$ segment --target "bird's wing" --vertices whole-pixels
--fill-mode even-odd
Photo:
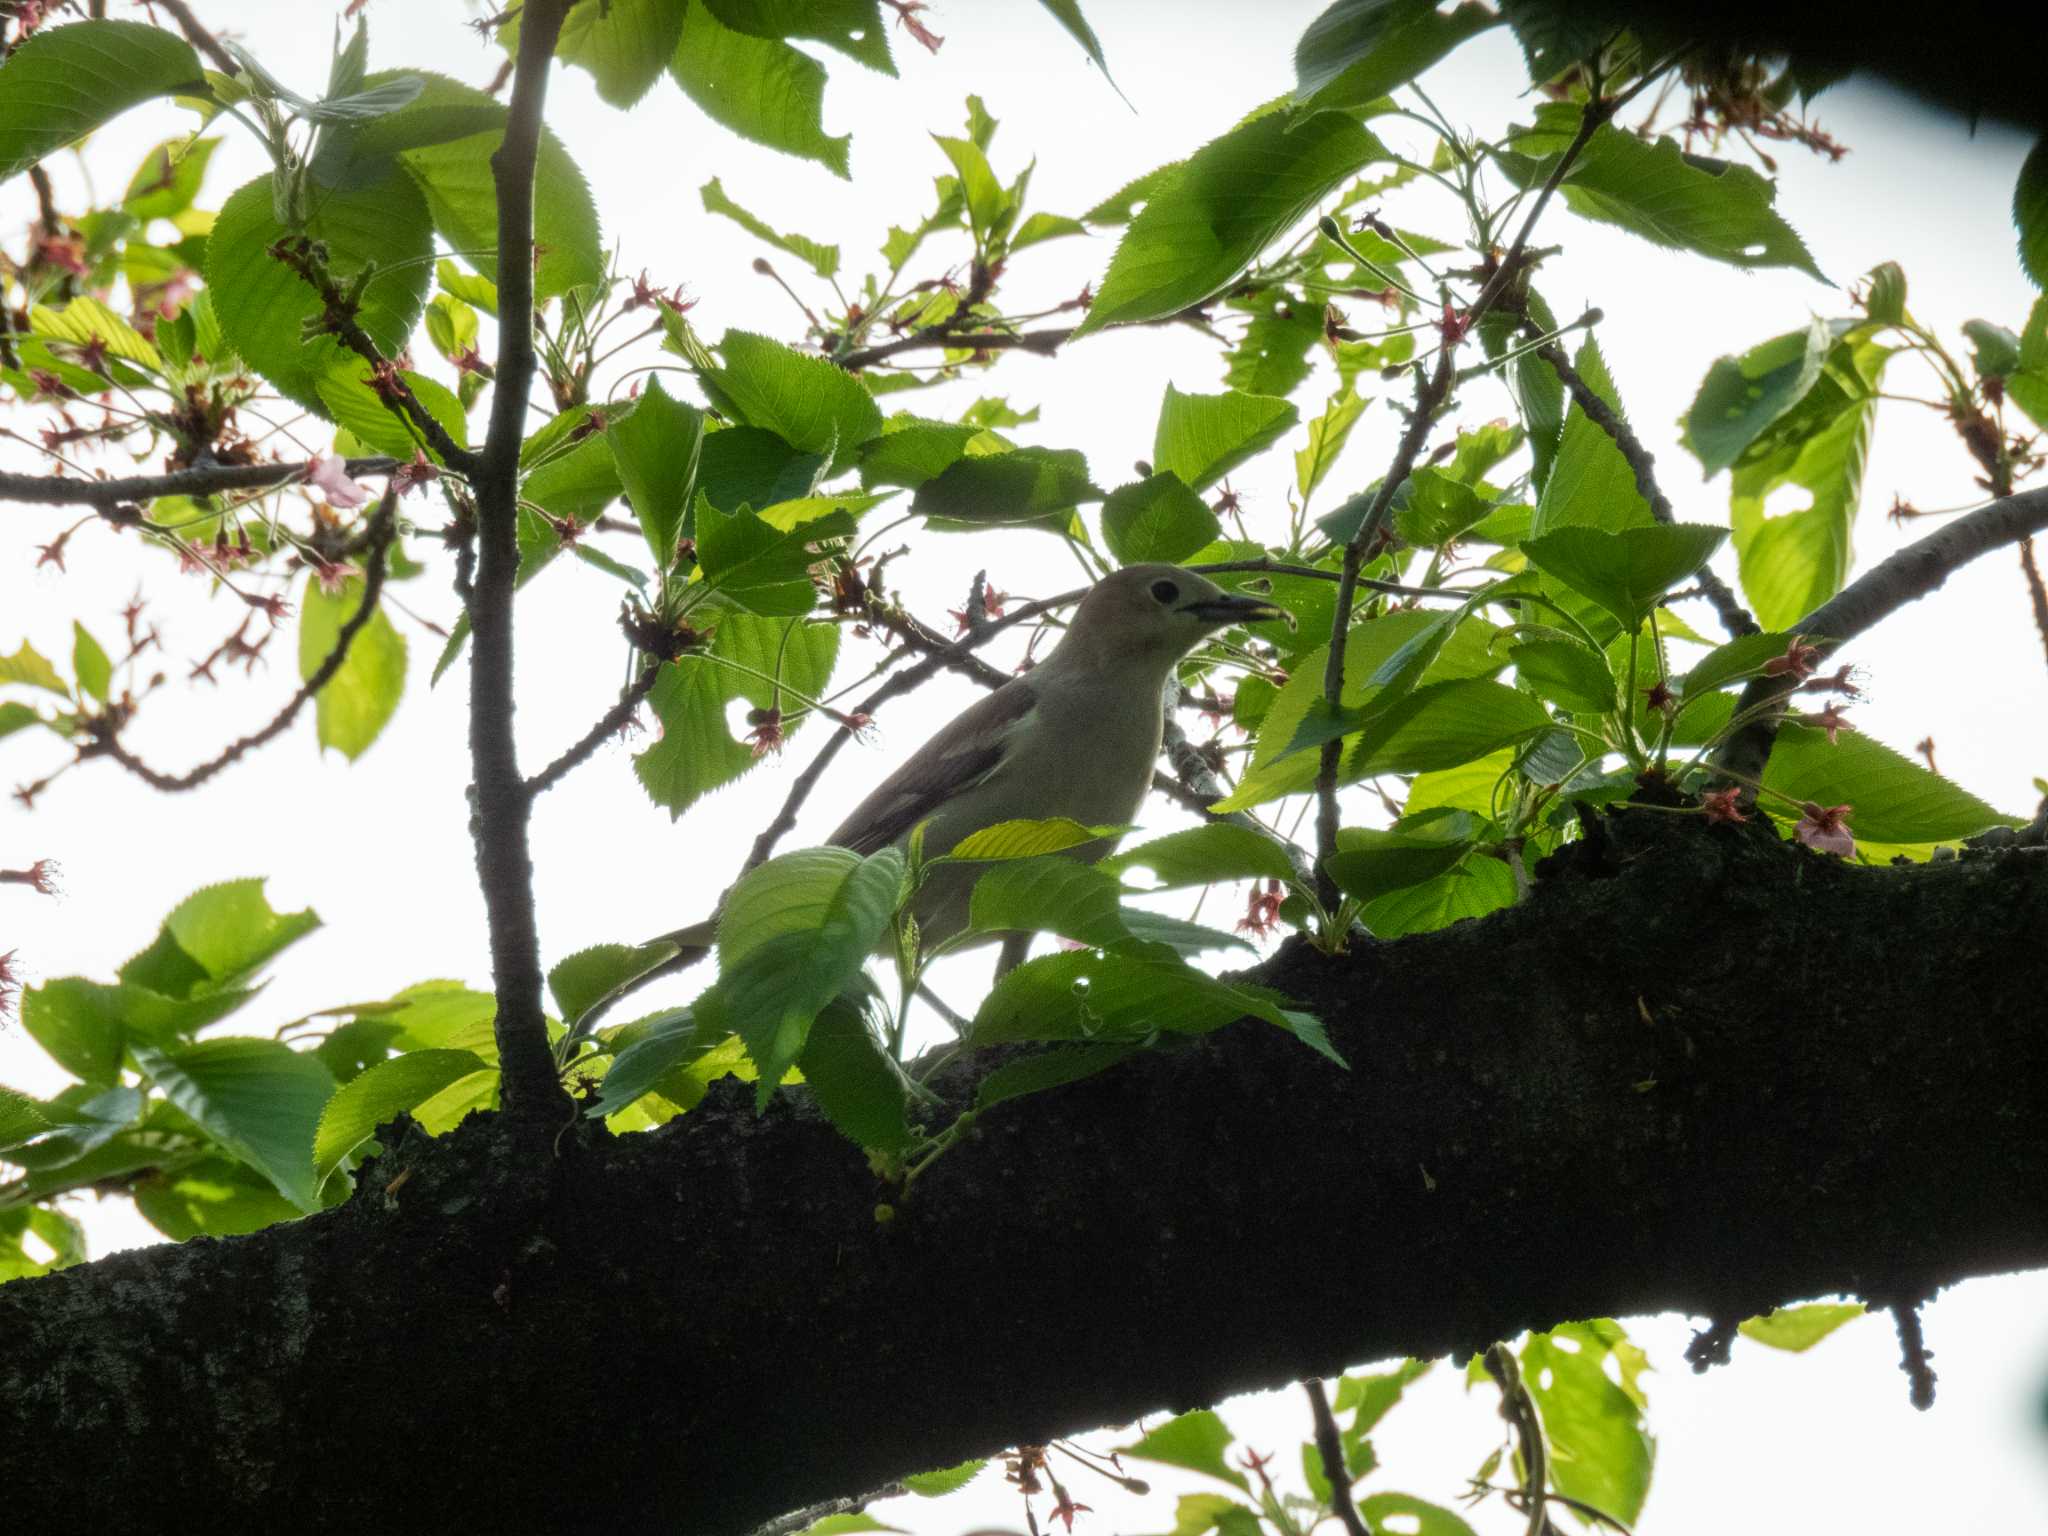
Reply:
[[[1037,695],[1028,678],[1016,678],[973,704],[940,730],[853,811],[827,841],[867,855],[891,844],[964,792],[983,782],[1000,767],[1016,731],[1025,725],[1037,702]]]

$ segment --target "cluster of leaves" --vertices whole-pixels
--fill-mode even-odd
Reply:
[[[1043,1045],[987,1075],[969,1115],[1107,1067],[1156,1039],[1260,1019],[1335,1057],[1316,1020],[1191,962],[1245,940],[1150,909],[1157,894],[1251,881],[1250,928],[1288,920],[1333,947],[1358,923],[1383,939],[1425,931],[1517,901],[1535,861],[1575,835],[1580,808],[1637,800],[1691,812],[1713,749],[1741,725],[1735,690],[1760,674],[1853,692],[1845,676],[1813,680],[1802,620],[1843,585],[1883,372],[1900,350],[1934,364],[1945,410],[1996,495],[2037,465],[2034,440],[2004,409],[2048,423],[2048,299],[2016,330],[1973,321],[1967,368],[1909,314],[1897,268],[1873,271],[1851,316],[1815,322],[1713,365],[1686,420],[1686,443],[1710,475],[1727,469],[1739,584],[1767,631],[1711,643],[1676,608],[1731,530],[1658,521],[1625,446],[1596,416],[1625,413],[1596,339],[1579,343],[1572,370],[1606,409],[1589,413],[1544,354],[1593,318],[1561,326],[1532,280],[1472,322],[1518,216],[1553,184],[1570,213],[1715,262],[1819,272],[1760,174],[1609,123],[1604,92],[1650,83],[1671,60],[1633,37],[1576,39],[1558,6],[1339,0],[1301,40],[1297,88],[1074,217],[1029,208],[1030,169],[997,175],[994,118],[971,96],[963,133],[936,136],[934,197],[847,283],[838,245],[781,229],[708,181],[701,201],[810,273],[803,346],[735,329],[708,344],[679,296],[612,270],[586,183],[558,141],[543,138],[535,206],[537,336],[554,413],[519,448],[520,584],[569,553],[619,583],[629,655],[661,730],[632,764],[646,794],[676,817],[764,762],[810,714],[858,730],[835,685],[846,633],[903,637],[880,671],[933,643],[881,580],[876,509],[934,532],[1056,539],[1094,576],[1137,561],[1186,562],[1295,615],[1229,632],[1186,664],[1180,683],[1220,724],[1205,747],[1224,820],[1149,840],[1092,866],[1061,855],[1119,829],[1012,822],[950,849],[800,850],[747,872],[721,910],[718,981],[689,1006],[601,1027],[602,1010],[673,954],[671,946],[602,945],[550,971],[559,1059],[613,1130],[647,1129],[690,1110],[717,1076],[802,1084],[885,1178],[905,1187],[968,1123],[931,1124],[933,1059],[907,1055],[905,1013],[931,960],[911,914],[924,880],[975,867],[968,939],[1050,932],[1077,946],[1019,965],[977,1007],[962,1043]],[[118,444],[186,467],[262,461],[240,422],[283,400],[322,434],[315,504],[293,492],[164,497],[119,519],[250,607],[217,656],[254,654],[289,609],[264,583],[297,583],[301,676],[317,672],[364,594],[365,494],[336,463],[387,456],[444,499],[458,551],[473,537],[471,415],[491,384],[479,344],[497,313],[496,193],[488,170],[507,112],[492,96],[427,71],[369,72],[362,28],[338,47],[324,93],[303,95],[243,54],[238,75],[209,72],[179,37],[135,22],[90,21],[34,33],[0,69],[0,175],[12,175],[137,103],[170,95],[200,114],[201,129],[153,149],[119,203],[48,231],[13,268],[1,382],[54,412],[49,451]],[[198,892],[109,984],[64,977],[25,994],[24,1027],[77,1082],[45,1101],[0,1091],[0,1231],[17,1273],[83,1252],[56,1196],[120,1187],[170,1237],[245,1231],[343,1199],[378,1126],[403,1110],[432,1132],[497,1099],[492,997],[440,981],[249,1036],[205,1032],[255,1000],[255,973],[316,925],[243,883]],[[572,10],[558,52],[623,109],[668,75],[714,121],[846,175],[849,143],[822,130],[823,64],[793,38],[893,73],[879,1],[619,0]],[[884,410],[888,396],[978,377],[1013,350],[1053,352],[1113,325],[1190,325],[1222,340],[1218,390],[1165,389],[1138,476],[1103,486],[1079,451],[1020,440],[1037,415],[986,395],[952,416]],[[1756,802],[1812,842],[1814,808],[1851,808],[1861,858],[1912,857],[2010,818],[1841,721],[1834,705],[1778,735]],[[1612,1324],[1578,1324],[1523,1349],[1563,1494],[1632,1520],[1651,1463],[1633,1348]],[[120,659],[79,626],[69,674],[24,644],[0,665],[0,736],[38,726],[91,758],[162,683],[133,612]],[[1186,1415],[1127,1452],[1212,1473],[1236,1491],[1182,1502],[1179,1530],[1302,1530],[1333,1495],[1319,1460],[1303,1460],[1313,1505],[1250,1486],[1215,1415]],[[1460,132],[1408,85],[1467,39],[1506,22],[1554,98],[1495,139]],[[1429,409],[1450,432],[1391,489],[1339,465],[1380,384],[1414,379],[1472,328],[1482,354]],[[407,643],[381,605],[318,697],[319,740],[354,757],[386,728],[405,686]],[[1098,289],[1031,310],[1004,302],[1034,246],[1090,231],[1122,231]],[[1351,821],[1309,869],[1286,838],[1331,742]],[[210,214],[197,206],[216,126],[250,130],[273,164]],[[1419,1367],[1340,1388],[1351,1479],[1374,1466],[1368,1435]],[[1279,448],[1294,455],[1285,517],[1250,518],[1226,478]],[[1340,615],[1337,580],[1376,503],[1390,515],[1362,563],[1363,601]],[[1366,1511],[1455,1532],[1459,1516],[1394,1493]],[[1396,195],[1430,222],[1447,192],[1461,224],[1429,234],[1393,221]],[[2037,273],[2045,214],[2022,182],[2021,238]],[[1373,127],[1384,118],[1427,133],[1430,154],[1403,156]],[[1100,66],[1100,47],[1073,3],[1045,2]],[[410,365],[422,328],[452,383]],[[436,679],[462,655],[467,621],[446,635]],[[1791,485],[1812,504],[1766,516],[1766,500]],[[423,574],[399,544],[387,575]]]

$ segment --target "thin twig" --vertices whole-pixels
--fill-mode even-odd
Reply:
[[[159,5],[170,13],[189,42],[197,49],[212,59],[222,72],[230,76],[238,76],[241,72],[241,66],[212,33],[199,22],[184,0],[149,0],[152,4]]]
[[[1070,338],[1077,327],[1062,327],[1033,332],[956,332],[933,326],[890,341],[855,351],[834,361],[847,372],[856,372],[907,351],[940,347],[952,350],[992,351],[1021,350],[1047,356],[1053,355]]]
[[[1792,627],[1824,657],[1910,603],[1938,589],[1952,572],[1987,552],[2048,529],[2048,487],[2036,487],[1981,507],[1888,557]],[[1749,719],[1715,754],[1714,763],[1734,782],[1749,783],[1761,777],[1782,719],[1782,704],[1801,680],[1790,671],[1782,676],[1752,678],[1737,705],[1737,716]]]
[[[1548,1454],[1538,1410],[1522,1379],[1513,1353],[1503,1344],[1495,1343],[1483,1355],[1484,1367],[1500,1387],[1502,1398],[1499,1412],[1515,1432],[1523,1466],[1523,1495],[1527,1536],[1544,1536],[1549,1527],[1545,1499],[1548,1476]]]
[[[2048,587],[2044,587],[2042,574],[2036,560],[2032,538],[2028,536],[2019,541],[2020,560],[2023,574],[2029,593],[2034,621],[2044,647],[2048,649]]]
[[[1654,459],[1626,421],[1594,390],[1570,362],[1562,347],[1553,340],[1533,348],[1534,354],[1549,364],[1584,415],[1608,435],[1632,470],[1638,488],[1657,523],[1675,524],[1676,512],[1658,484],[1654,470]],[[1712,602],[1730,638],[1759,633],[1761,627],[1728,586],[1712,570],[1702,568],[1697,583],[1701,592]],[[1538,328],[1525,318],[1523,330],[1533,332]]]
[[[567,8],[566,0],[529,0],[524,11],[504,136],[490,159],[498,204],[499,353],[488,430],[472,474],[477,520],[477,565],[467,606],[472,628],[469,748],[474,778],[472,828],[488,922],[496,1012],[494,1032],[501,1057],[505,1111],[519,1119],[557,1126],[575,1112],[559,1080],[547,1038],[530,846],[531,799],[519,769],[515,736],[513,603],[518,566],[518,459],[535,366],[533,257],[534,181],[550,62]]]
[[[172,496],[195,497],[229,491],[262,491],[302,480],[309,466],[304,462],[282,462],[273,464],[200,466],[156,475],[87,480],[70,477],[0,472],[0,500],[45,505],[89,505],[103,510],[121,503],[139,503]],[[403,462],[388,456],[347,459],[343,467],[350,477],[388,475],[400,468]]]
[[[1322,1382],[1312,1378],[1303,1383],[1312,1411],[1315,1443],[1330,1490],[1329,1500],[1331,1509],[1349,1536],[1368,1536],[1367,1528],[1350,1493],[1351,1477],[1346,1464],[1341,1437]]]
[[[622,731],[651,691],[659,677],[662,661],[650,660],[620,698],[590,729],[586,734],[525,784],[528,798],[535,798],[547,791],[590,758],[602,744]]]
[[[93,738],[78,752],[79,761],[97,757],[109,758],[160,792],[184,792],[198,787],[288,729],[304,706],[332,680],[347,658],[354,640],[375,614],[386,573],[386,557],[396,530],[395,508],[396,492],[387,488],[370,522],[371,539],[359,606],[338,630],[334,646],[282,709],[266,726],[230,744],[213,758],[180,775],[168,775],[150,767],[124,747],[117,736],[117,724],[107,717],[82,723]]]

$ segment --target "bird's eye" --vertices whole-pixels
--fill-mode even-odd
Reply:
[[[1177,600],[1179,593],[1177,585],[1173,581],[1163,579],[1152,583],[1150,590],[1152,596],[1161,604],[1170,604]]]

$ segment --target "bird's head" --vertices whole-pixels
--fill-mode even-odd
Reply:
[[[1102,580],[1079,602],[1061,649],[1072,648],[1100,662],[1143,656],[1171,663],[1193,650],[1210,634],[1233,625],[1286,617],[1285,611],[1266,600],[1229,592],[1203,576],[1169,564],[1149,563],[1129,566]]]

